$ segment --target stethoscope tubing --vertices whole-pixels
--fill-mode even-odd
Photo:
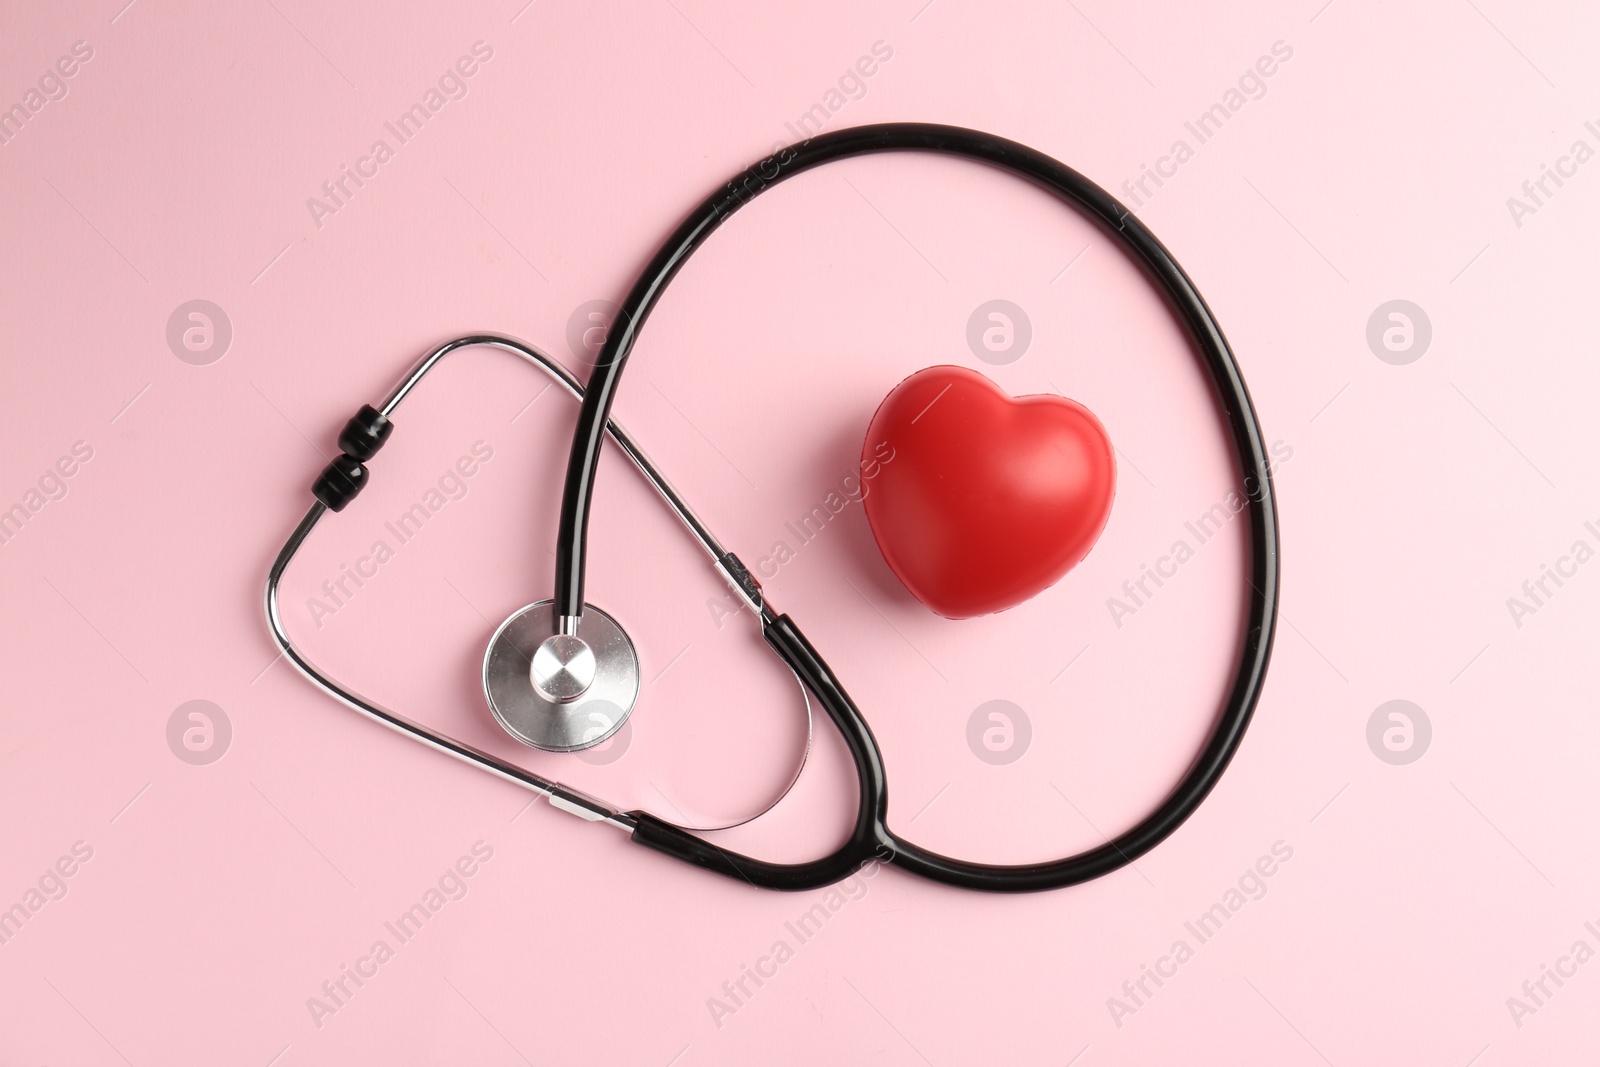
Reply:
[[[759,613],[767,641],[823,704],[851,752],[857,770],[858,812],[848,840],[826,857],[799,864],[775,864],[726,850],[644,812],[631,812],[633,841],[697,866],[767,888],[798,890],[829,884],[875,858],[947,885],[992,891],[1030,892],[1076,884],[1113,872],[1146,854],[1177,829],[1211,792],[1237,751],[1261,694],[1273,644],[1279,592],[1279,533],[1271,475],[1258,418],[1240,370],[1220,326],[1194,284],[1157,237],[1111,195],[1076,171],[1027,146],[972,130],[919,123],[895,123],[839,130],[783,150],[751,166],[695,209],[653,257],[621,305],[586,386],[568,464],[556,549],[555,597],[557,613],[575,624],[582,614],[587,531],[600,450],[621,376],[644,323],[677,271],[730,214],[776,184],[829,162],[882,151],[928,151],[987,163],[1036,183],[1084,211],[1144,267],[1193,340],[1228,426],[1245,492],[1251,554],[1248,601],[1233,683],[1217,721],[1193,764],[1163,801],[1131,828],[1095,848],[1053,861],[1015,865],[977,863],[939,855],[903,839],[886,826],[888,788],[881,752],[863,715],[792,620],[773,613],[753,580],[744,583],[745,600]],[[748,574],[732,555],[723,558],[724,573]]]

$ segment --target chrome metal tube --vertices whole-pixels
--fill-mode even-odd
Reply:
[[[507,335],[491,334],[475,334],[452,340],[424,355],[402,379],[379,407],[379,412],[388,418],[422,378],[450,353],[466,347],[492,347],[517,355],[545,371],[573,397],[581,401],[584,394],[583,386],[567,368],[526,343]],[[608,420],[607,431],[715,564],[726,554],[721,544],[646,454],[616,422]]]

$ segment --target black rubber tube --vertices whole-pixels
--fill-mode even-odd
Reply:
[[[601,442],[623,368],[647,316],[683,263],[730,213],[778,182],[833,160],[886,151],[930,151],[987,163],[1032,181],[1088,214],[1147,270],[1193,341],[1230,431],[1246,498],[1251,550],[1248,603],[1234,682],[1205,745],[1174,790],[1138,824],[1101,846],[1060,860],[1020,865],[991,865],[943,857],[898,838],[886,825],[887,783],[881,754],[864,718],[812,646],[786,616],[764,620],[767,640],[819,699],[848,744],[857,768],[859,799],[857,821],[844,845],[824,858],[801,864],[774,864],[726,851],[641,811],[633,840],[695,865],[767,888],[804,889],[834,882],[874,856],[948,885],[995,891],[1037,891],[1075,884],[1113,872],[1154,848],[1188,818],[1214,787],[1239,747],[1262,690],[1275,632],[1279,577],[1279,534],[1270,471],[1255,409],[1226,339],[1194,284],[1152,232],[1100,187],[1058,161],[1023,145],[980,132],[939,125],[897,123],[839,130],[793,146],[755,164],[701,204],[654,255],[620,308],[587,386],[569,458],[557,545],[556,605],[563,615],[581,615],[587,526]]]

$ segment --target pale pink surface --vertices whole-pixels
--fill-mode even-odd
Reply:
[[[1004,4],[573,4],[233,5],[114,0],[77,11],[11,2],[0,17],[0,105],[11,106],[78,40],[94,55],[0,153],[6,254],[0,270],[0,509],[16,503],[80,440],[94,455],[0,552],[5,625],[0,682],[0,908],[19,902],[78,841],[94,853],[0,950],[0,1058],[9,1063],[1394,1063],[1575,1063],[1593,1042],[1600,964],[1588,964],[1520,1019],[1506,1003],[1581,940],[1600,950],[1593,619],[1600,580],[1585,565],[1518,627],[1505,602],[1600,521],[1594,481],[1596,163],[1586,164],[1518,227],[1505,201],[1580,138],[1600,148],[1595,14],[1579,4]],[[1279,40],[1294,56],[1139,211],[1195,278],[1237,349],[1270,442],[1282,441],[1283,612],[1268,690],[1234,767],[1193,820],[1134,868],[1079,888],[1017,899],[964,893],[880,871],[804,945],[785,926],[826,896],[766,894],[668,861],[380,728],[327,699],[274,656],[258,605],[264,575],[344,420],[435,342],[476,329],[516,333],[582,370],[565,340],[573,308],[620,296],[662,237],[709,189],[768,150],[879,40],[894,52],[827,126],[916,118],[985,128],[1052,153],[1118,194]],[[1051,857],[1131,825],[1182,771],[1215,711],[1233,652],[1244,546],[1235,521],[1120,628],[1105,604],[1231,488],[1225,443],[1204,383],[1160,302],[1106,237],[1026,184],[967,164],[904,156],[850,162],[782,186],[739,215],[685,271],[644,332],[616,411],[730,547],[754,565],[851,470],[871,411],[894,382],[932,362],[982,369],[1013,394],[1058,390],[1095,410],[1120,451],[1119,495],[1099,547],[1055,589],[1003,616],[957,624],[931,616],[895,584],[854,506],[767,582],[868,712],[889,761],[892,824],[922,844],[1000,863]],[[743,617],[719,619],[720,585],[646,488],[613,456],[601,470],[589,594],[634,633],[648,680],[626,756],[606,766],[523,751],[488,719],[476,678],[485,638],[517,606],[548,596],[557,494],[574,407],[510,356],[461,355],[407,402],[366,497],[319,530],[285,585],[289,624],[333,673],[404,711],[616,801],[698,820],[739,817],[766,802],[804,737],[797,693]],[[762,855],[799,860],[836,842],[853,803],[843,748],[823,723],[810,768],[784,805],[726,840]],[[304,603],[481,439],[495,455],[347,606],[318,626]],[[454,100],[320,228],[305,205],[478,40],[494,50]],[[1028,310],[1033,347],[1009,366],[982,365],[965,344],[971,310],[999,296]],[[225,308],[235,336],[219,363],[181,363],[164,336],[173,308],[200,297]],[[1384,364],[1366,346],[1368,315],[1395,297],[1427,310],[1433,346],[1410,366]],[[992,767],[968,751],[967,718],[997,697],[1028,711],[1033,745],[1020,762]],[[1396,697],[1426,709],[1434,740],[1420,762],[1391,767],[1367,748],[1368,717]],[[234,736],[219,762],[193,767],[168,750],[168,717],[195,698],[224,708]],[[403,946],[385,929],[480,840],[494,853]],[[1205,945],[1185,930],[1281,840],[1293,854]],[[317,1019],[307,1002],[384,938],[396,952],[337,1012]],[[737,1012],[716,1019],[708,1003],[783,939],[797,951]],[[1195,954],[1129,1016],[1107,1004],[1182,938]]]

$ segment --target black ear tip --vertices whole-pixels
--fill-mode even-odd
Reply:
[[[349,455],[339,455],[328,465],[313,484],[312,491],[315,497],[334,512],[340,512],[368,483],[369,475],[367,468],[358,460]]]
[[[394,428],[392,422],[370,405],[363,405],[359,412],[346,424],[337,441],[343,452],[359,461],[369,460],[380,450]]]

